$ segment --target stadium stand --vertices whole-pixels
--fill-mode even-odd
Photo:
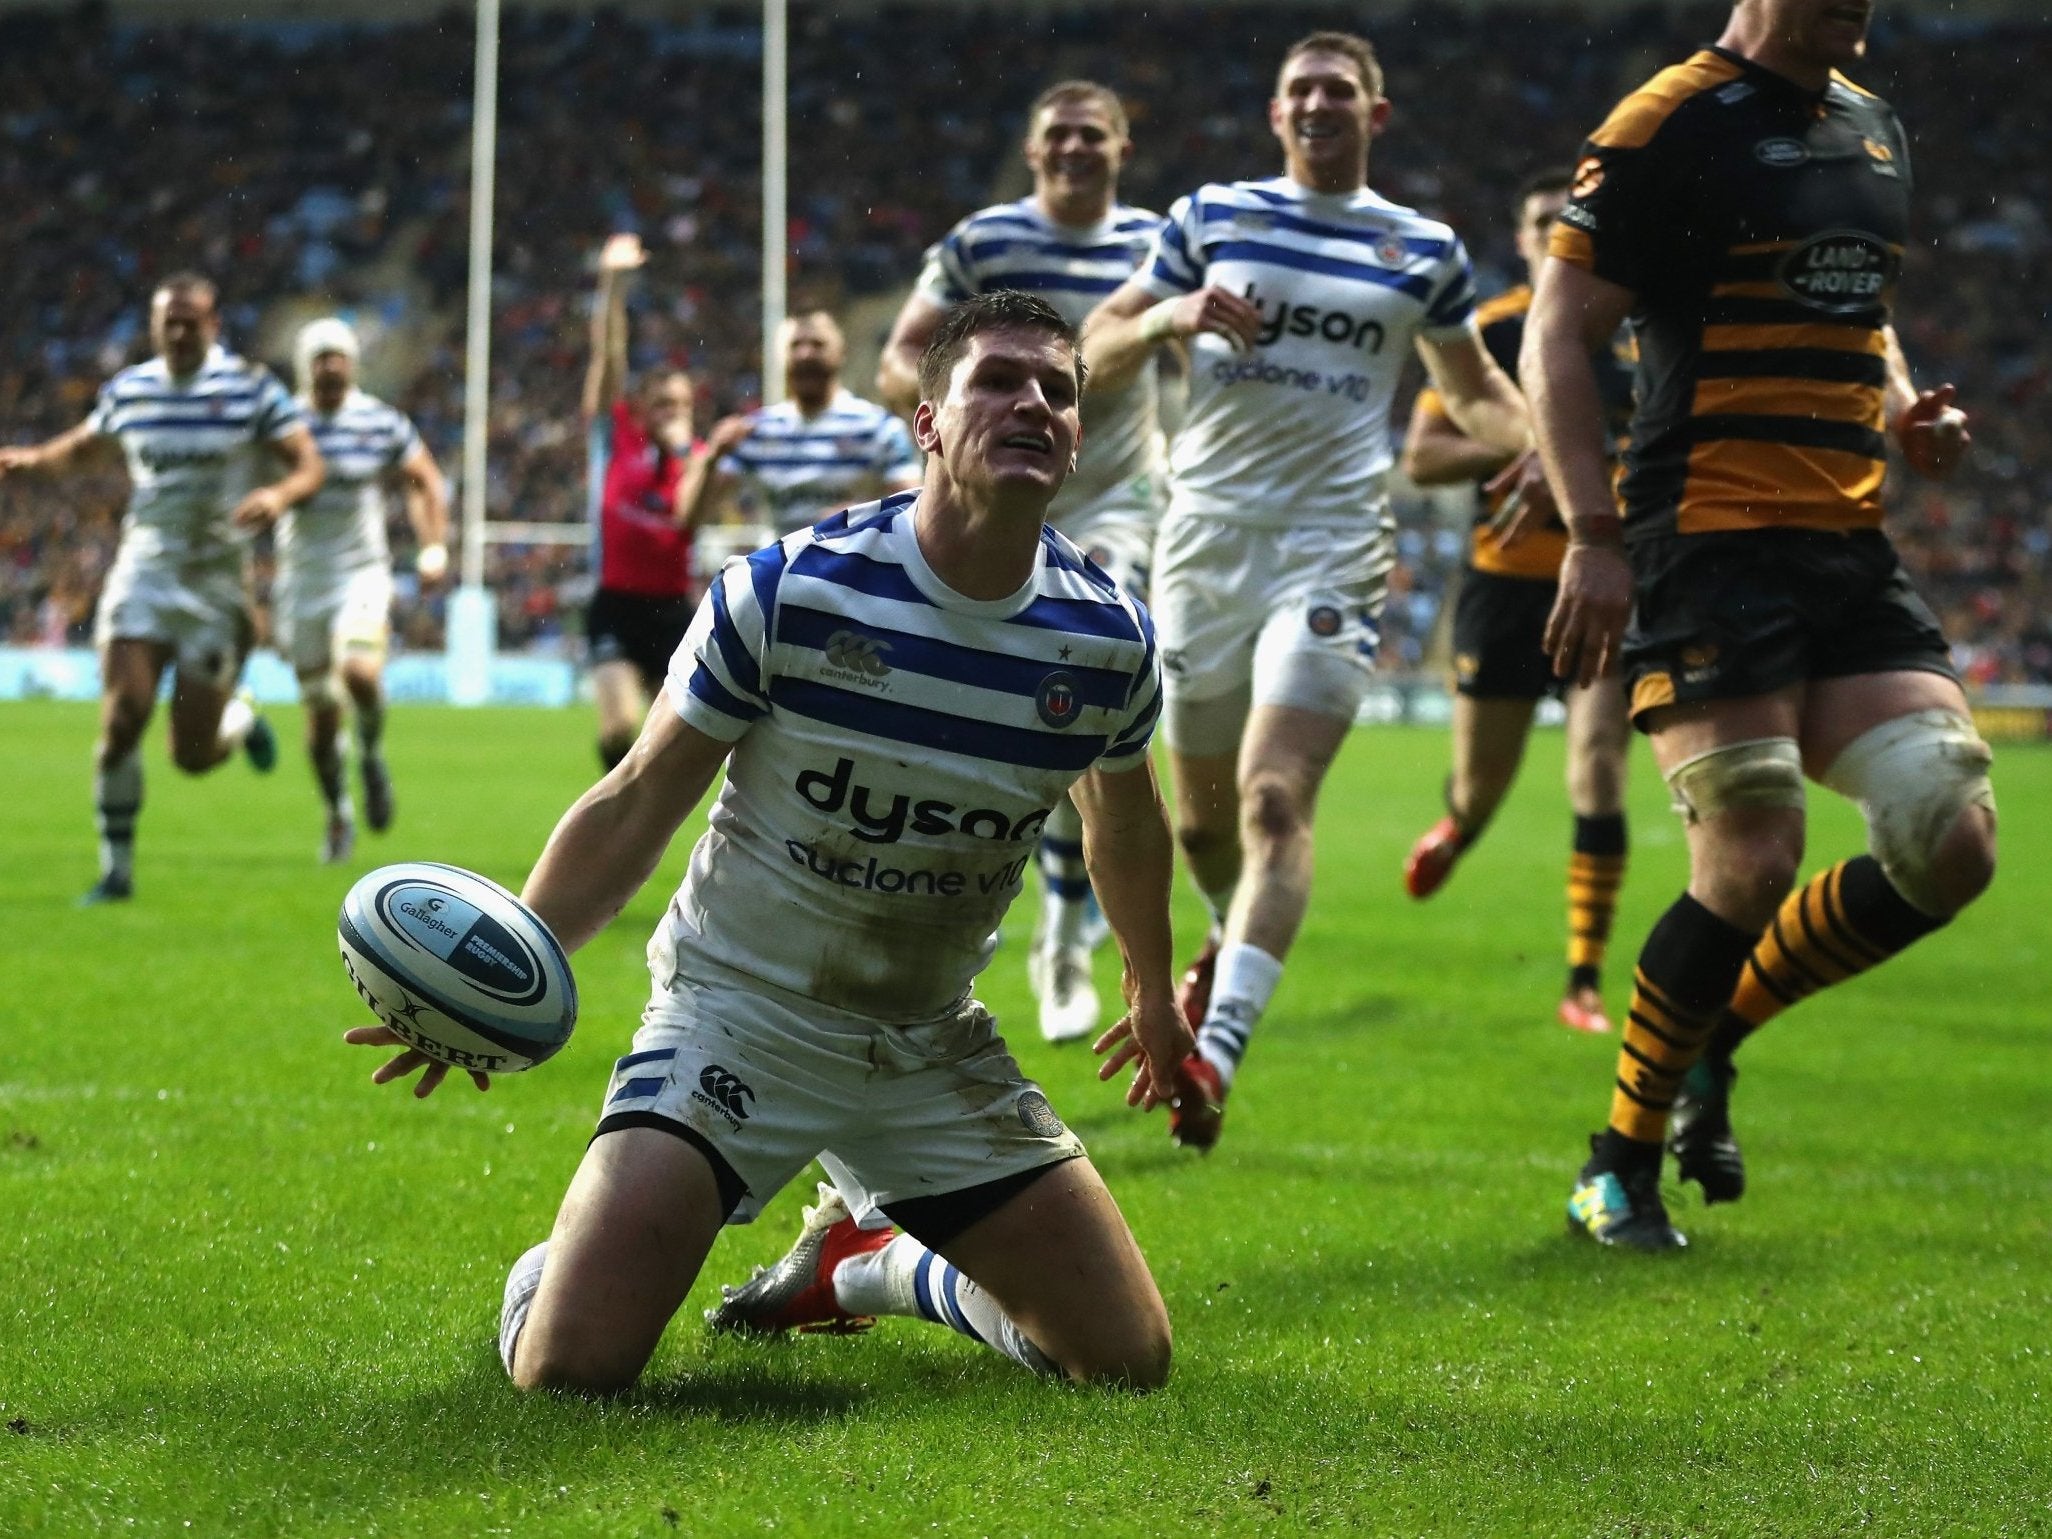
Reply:
[[[460,16],[371,26],[273,22],[140,28],[90,7],[0,14],[0,406],[0,440],[35,441],[77,421],[103,378],[144,350],[142,302],[155,275],[197,265],[222,281],[228,336],[241,349],[282,363],[290,327],[317,306],[348,308],[372,336],[371,384],[410,412],[445,465],[458,462],[471,35]],[[745,5],[660,23],[601,13],[509,11],[504,31],[490,500],[492,517],[571,522],[584,516],[584,441],[576,417],[590,253],[608,229],[638,228],[654,251],[634,308],[633,363],[680,362],[702,380],[701,426],[756,395],[757,37]],[[965,5],[796,14],[791,61],[793,292],[834,305],[904,287],[924,246],[965,210],[1020,190],[1014,147],[1025,103],[1049,78],[1088,73],[1127,94],[1140,146],[1126,195],[1157,208],[1201,180],[1271,174],[1275,156],[1253,111],[1283,43],[1332,19],[1329,6],[1224,7],[1169,30],[1126,8],[1019,13]],[[1910,129],[1921,174],[1922,237],[1906,264],[1902,331],[1921,377],[1958,382],[1981,445],[1969,471],[1947,487],[1899,480],[1893,530],[1977,684],[2052,681],[2052,340],[2044,311],[2052,248],[2052,153],[2033,117],[2052,63],[2052,26],[1922,20],[1885,12],[1861,82],[1894,100]],[[1714,32],[1717,8],[1632,10],[1604,20],[1601,48],[1575,13],[1420,6],[1374,26],[1398,112],[1373,161],[1377,188],[1467,232],[1487,291],[1509,284],[1508,191],[1535,161],[1566,159],[1623,88]],[[61,491],[12,482],[0,491],[0,642],[80,642],[115,538],[119,478]],[[566,646],[586,583],[576,549],[498,546],[491,567],[505,647]],[[1458,531],[1414,516],[1392,605],[1394,659],[1419,664],[1459,556]],[[439,646],[441,599],[413,592],[402,560],[401,644]]]

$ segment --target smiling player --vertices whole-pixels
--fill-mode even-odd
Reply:
[[[1178,838],[1215,919],[1211,940],[1186,976],[1184,999],[1200,1048],[1184,1068],[1170,1128],[1178,1142],[1205,1149],[1216,1142],[1228,1090],[1309,904],[1312,819],[1319,787],[1353,723],[1374,666],[1395,530],[1382,486],[1392,461],[1388,416],[1401,370],[1415,346],[1454,422],[1473,440],[1514,456],[1528,445],[1523,401],[1477,338],[1473,276],[1465,250],[1449,227],[1385,200],[1366,186],[1370,139],[1390,111],[1373,47],[1349,33],[1318,32],[1286,51],[1267,114],[1286,166],[1273,180],[1206,185],[1173,206],[1148,263],[1091,317],[1084,338],[1095,387],[1117,387],[1173,338],[1191,344],[1190,402],[1170,457],[1171,504],[1160,537],[1154,586],[1166,679],[1165,731],[1174,765]]]

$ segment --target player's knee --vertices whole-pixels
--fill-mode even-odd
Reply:
[[[1177,841],[1186,863],[1203,870],[1205,863],[1224,855],[1236,847],[1236,833],[1230,823],[1221,824],[1186,822],[1176,828]]]
[[[1974,805],[1963,810],[1941,840],[1934,863],[1934,896],[1944,905],[1937,917],[1951,917],[1977,899],[1992,883],[1997,864],[1995,817],[1990,808]]]
[[[1249,843],[1283,844],[1297,838],[1308,830],[1310,819],[1309,797],[1301,783],[1291,777],[1271,772],[1257,772],[1249,777],[1242,790],[1242,828]]]
[[[183,773],[195,776],[202,775],[216,766],[223,756],[218,744],[212,740],[195,743],[174,739],[170,749],[173,765]]]
[[[1621,809],[1624,790],[1624,764],[1622,755],[1587,751],[1571,760],[1568,775],[1568,788],[1571,805],[1579,815],[1598,816],[1613,814]]]
[[[532,1325],[521,1334],[511,1374],[515,1387],[525,1392],[550,1391],[594,1397],[615,1395],[633,1387],[645,1365],[646,1357],[634,1357],[600,1340],[574,1340],[561,1333],[537,1332]]]
[[[97,756],[99,768],[105,769],[126,760],[138,747],[149,717],[149,704],[124,695],[110,698],[104,717],[102,734]]]
[[[1117,1339],[1075,1354],[1063,1367],[1067,1377],[1075,1381],[1143,1391],[1157,1390],[1166,1384],[1172,1368],[1172,1338],[1165,1315],[1138,1326]]]
[[[1690,889],[1715,912],[1743,928],[1764,928],[1797,882],[1803,853],[1800,821],[1792,824],[1783,816],[1728,814],[1702,830],[1693,847]]]
[[[1859,803],[1868,825],[1870,849],[1900,894],[1915,907],[1936,918],[1948,918],[1980,894],[1992,879],[1995,861],[1995,801],[1987,773],[1993,754],[1968,720],[1945,709],[1927,709],[1884,722],[1847,745],[1822,778],[1826,784]]]

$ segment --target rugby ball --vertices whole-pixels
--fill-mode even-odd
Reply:
[[[523,1072],[555,1054],[570,1037],[577,1013],[576,985],[565,955],[553,934],[513,893],[472,872],[444,864],[414,862],[385,866],[364,876],[348,891],[339,916],[338,937],[343,961],[357,992],[382,1023],[421,1053],[455,1067],[498,1073]]]

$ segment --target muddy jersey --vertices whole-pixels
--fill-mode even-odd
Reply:
[[[1471,534],[1469,565],[1476,570],[1502,576],[1555,581],[1566,550],[1567,530],[1557,515],[1508,548],[1500,542],[1497,524],[1504,498],[1486,493],[1491,476],[1478,483],[1478,507]],[[1530,286],[1520,285],[1482,303],[1475,314],[1484,345],[1501,368],[1516,382],[1525,322],[1533,297]],[[1629,333],[1621,333],[1614,343],[1594,356],[1599,391],[1613,442],[1621,442],[1632,407],[1631,347]],[[1437,391],[1428,385],[1419,395],[1424,411],[1444,419],[1448,415]]]
[[[1416,338],[1443,339],[1471,334],[1476,294],[1468,254],[1451,229],[1364,189],[1330,196],[1280,179],[1203,187],[1174,204],[1140,278],[1150,291],[1166,299],[1216,284],[1257,305],[1263,321],[1256,347],[1244,353],[1210,332],[1192,338],[1188,406],[1170,454],[1171,516],[1197,515],[1271,524],[1378,517],[1385,477],[1393,462],[1389,417],[1399,379]]]
[[[267,446],[285,437],[305,419],[290,395],[271,372],[216,345],[193,375],[175,378],[161,357],[123,370],[103,386],[87,422],[94,432],[115,438],[123,450],[132,487],[122,531],[122,553],[130,561],[237,567],[247,543],[229,517],[244,495],[268,479]]]
[[[1059,533],[1044,531],[1034,576],[1011,597],[979,602],[952,592],[925,562],[912,527],[917,493],[907,492],[839,515],[724,567],[671,663],[667,695],[687,723],[734,746],[723,785],[655,946],[684,982],[753,980],[860,1015],[899,1023],[933,1018],[962,999],[989,956],[998,922],[1020,888],[1048,813],[1086,769],[1141,766],[1159,708],[1159,671],[1149,618]]]
[[[1079,228],[1055,223],[1032,197],[973,213],[928,250],[916,292],[935,306],[951,307],[979,294],[1008,289],[1034,293],[1079,328],[1092,310],[1133,275],[1150,250],[1161,217],[1146,210],[1116,204],[1100,224]],[[1057,523],[1065,511],[1090,502],[1116,486],[1155,471],[1158,391],[1156,370],[1143,368],[1131,384],[1116,391],[1087,393],[1083,401],[1084,434],[1077,466],[1049,514]]]
[[[1836,74],[1822,91],[1810,90],[1720,48],[1709,48],[1660,73],[1623,101],[1586,143],[1569,202],[1549,237],[1551,254],[1632,291],[1638,396],[1622,485],[1627,539],[1768,527],[1844,530],[1879,525],[1885,458],[1886,329],[1908,229],[1910,182],[1906,141],[1889,106]]]
[[[388,566],[389,554],[385,523],[386,499],[382,483],[421,443],[413,424],[403,413],[364,391],[351,388],[334,413],[322,413],[309,399],[301,402],[313,437],[326,463],[327,475],[321,490],[283,515],[277,527],[277,552],[281,566],[309,576],[336,576]]]

